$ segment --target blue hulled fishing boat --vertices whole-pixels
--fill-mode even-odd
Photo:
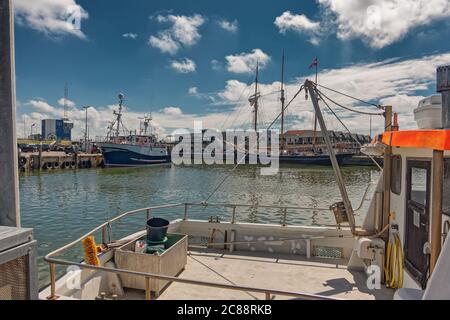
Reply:
[[[120,135],[121,130],[126,133],[125,127],[122,122],[122,110],[124,95],[119,93],[119,111],[114,111],[115,119],[110,125],[105,141],[99,143],[104,159],[105,166],[110,167],[145,166],[161,164],[167,164],[171,163],[171,158],[168,152],[166,145],[158,140],[157,136],[152,133],[147,134],[150,126],[151,117],[143,117],[141,123],[140,134],[130,132],[129,135]]]

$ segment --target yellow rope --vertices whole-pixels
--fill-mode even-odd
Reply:
[[[403,270],[404,268],[403,253],[400,239],[398,234],[394,234],[390,240],[388,244],[387,252],[386,257],[385,271],[386,285],[391,288],[397,289],[403,287]]]

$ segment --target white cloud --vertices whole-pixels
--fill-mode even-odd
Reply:
[[[275,19],[274,23],[279,29],[280,33],[284,34],[288,31],[292,31],[297,33],[304,34],[308,35],[310,37],[309,42],[317,46],[320,42],[321,25],[320,22],[316,22],[309,19],[309,18],[302,14],[297,15],[290,12],[290,11],[286,11]]]
[[[183,47],[189,47],[195,45],[201,38],[198,28],[204,24],[205,20],[202,15],[196,14],[191,16],[163,15],[158,15],[155,19],[160,23],[167,23],[171,24],[171,27],[160,32],[156,35],[152,35],[149,39],[149,44],[153,47],[157,48],[164,53],[175,54]]]
[[[56,111],[56,108],[52,106],[47,102],[42,100],[31,100],[26,104],[41,112],[48,113],[52,113]]]
[[[198,88],[196,87],[190,87],[188,91],[189,95],[193,95],[194,96],[198,95]]]
[[[280,32],[284,33],[290,30],[295,31],[300,33],[306,31],[317,31],[320,27],[320,23],[312,21],[303,14],[297,15],[293,14],[289,11],[285,11],[281,16],[278,16],[275,20],[275,25],[279,28]]]
[[[167,107],[162,110],[162,111],[164,114],[172,116],[178,116],[183,114],[182,110],[178,107]]]
[[[342,39],[363,38],[372,48],[382,48],[400,40],[409,32],[416,27],[428,25],[437,20],[450,17],[450,2],[447,0],[350,0],[343,1],[337,0],[318,0],[319,4],[329,13],[326,18],[332,17],[337,28],[337,36]]]
[[[238,30],[238,22],[237,20],[231,21],[224,20],[220,20],[219,22],[218,20],[218,25],[223,29],[232,33],[236,33]]]
[[[126,33],[122,35],[122,37],[127,38],[129,38],[135,40],[138,36],[138,34],[134,33]]]
[[[58,100],[58,103],[60,106],[64,106],[65,103],[67,106],[67,107],[71,108],[75,107],[75,103],[69,99],[62,98]]]
[[[20,24],[26,25],[34,29],[44,33],[50,36],[60,36],[68,34],[76,36],[82,39],[86,38],[85,34],[80,29],[82,20],[87,19],[89,15],[81,6],[77,4],[75,0],[13,0],[16,19],[16,21]],[[77,24],[79,22],[79,27]]]
[[[227,71],[235,73],[251,73],[255,71],[257,63],[258,61],[260,69],[263,69],[270,61],[270,56],[265,53],[259,49],[255,49],[248,53],[242,53],[234,55],[229,55],[224,58],[227,60]]]
[[[149,44],[154,47],[157,48],[163,53],[175,54],[180,48],[181,47],[179,43],[174,40],[173,40],[171,36],[167,34],[162,34],[157,37],[155,36],[151,36],[149,40]]]
[[[176,71],[175,72],[184,74],[191,73],[196,71],[196,65],[194,61],[187,58],[184,58],[180,60],[173,60],[171,63],[171,68]]]

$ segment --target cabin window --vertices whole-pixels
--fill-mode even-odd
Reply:
[[[442,201],[443,201],[442,206],[443,213],[450,216],[450,197],[446,196],[450,194],[450,158],[446,158],[444,162],[444,170],[443,191],[443,196],[444,194]]]
[[[399,195],[401,194],[401,190],[402,170],[402,159],[400,155],[394,155],[392,158],[391,182],[391,191],[395,194]]]
[[[427,169],[423,168],[419,168],[413,167],[412,169],[411,184],[411,200],[423,206],[427,206],[427,187],[426,183],[427,179]]]

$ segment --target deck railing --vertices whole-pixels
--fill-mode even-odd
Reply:
[[[260,288],[203,281],[191,279],[186,279],[163,275],[115,268],[110,268],[102,266],[95,266],[87,264],[68,261],[54,257],[58,255],[80,243],[84,239],[100,231],[102,232],[102,242],[107,244],[112,242],[112,224],[126,218],[143,212],[148,220],[153,210],[180,208],[184,208],[183,220],[189,220],[189,208],[197,206],[205,208],[210,207],[215,207],[232,208],[232,213],[230,223],[238,223],[236,217],[236,208],[254,208],[277,209],[283,211],[283,219],[281,225],[286,227],[287,211],[292,210],[303,211],[307,210],[324,211],[329,211],[329,208],[311,208],[280,206],[270,206],[266,205],[256,206],[244,204],[232,204],[228,203],[224,204],[196,203],[180,203],[143,208],[122,213],[98,226],[72,242],[46,255],[43,259],[50,264],[50,296],[46,298],[52,300],[58,298],[56,290],[56,265],[76,266],[82,269],[96,270],[120,274],[125,274],[144,277],[146,281],[146,299],[151,299],[150,290],[150,279],[154,279],[210,287],[249,292],[261,293],[265,294],[266,299],[271,299],[272,295],[291,296],[299,299],[312,300],[337,300],[334,298],[301,292],[297,292]],[[105,239],[108,235],[108,241]]]

